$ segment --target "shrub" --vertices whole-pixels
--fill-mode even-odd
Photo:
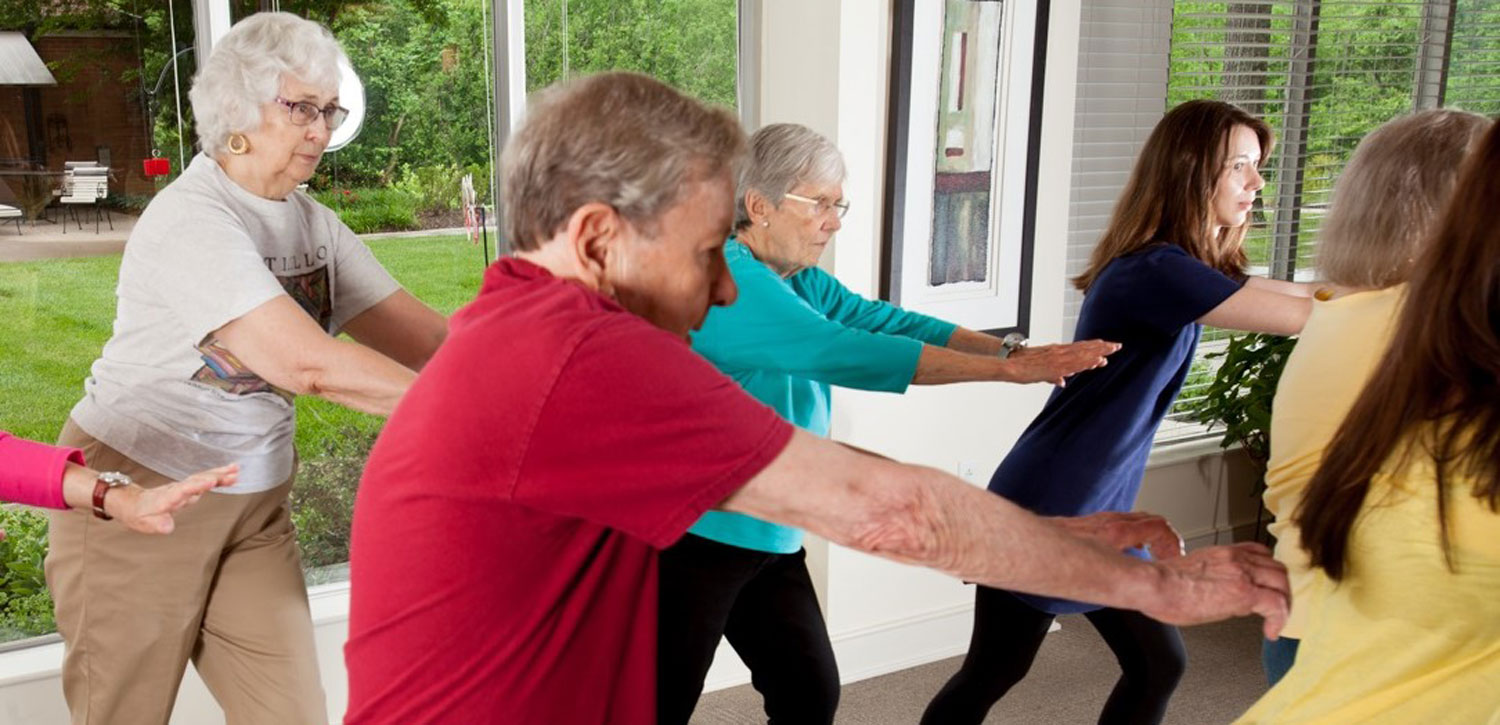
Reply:
[[[411,193],[398,189],[339,189],[323,192],[313,192],[313,198],[336,212],[342,222],[357,234],[387,231],[399,231],[416,229],[418,225],[416,216],[417,200]]]
[[[456,166],[448,166],[422,166],[418,167],[404,166],[401,178],[395,187],[410,194],[416,199],[418,212],[430,213],[459,208],[461,191],[460,179],[463,174]]]
[[[0,528],[6,531],[6,538],[0,542],[0,642],[48,633],[55,630],[52,601],[46,587],[42,564],[47,548],[47,517],[42,513],[21,507],[0,506]]]
[[[305,569],[310,570],[348,562],[350,528],[355,495],[369,450],[377,433],[344,426],[339,435],[325,440],[320,451],[306,452],[316,457],[301,463],[291,494],[291,510]]]

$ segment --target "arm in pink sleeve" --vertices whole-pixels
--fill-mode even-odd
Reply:
[[[15,437],[4,431],[0,431],[0,502],[12,502],[45,508],[66,509],[62,487],[64,472],[69,461],[84,465],[83,453],[78,449],[56,447]]]

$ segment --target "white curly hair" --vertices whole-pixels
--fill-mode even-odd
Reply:
[[[289,76],[329,92],[337,91],[341,78],[339,60],[347,61],[347,56],[326,27],[287,12],[256,13],[234,25],[226,35],[215,44],[209,58],[196,75],[189,95],[196,121],[196,131],[200,147],[211,157],[225,152],[227,140],[232,134],[256,129],[261,123],[261,107],[278,96],[283,76]]]

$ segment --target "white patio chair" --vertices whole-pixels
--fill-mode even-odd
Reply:
[[[99,202],[108,196],[108,177],[109,169],[90,162],[66,162],[64,183],[62,195],[59,200],[72,214],[81,231],[83,229],[76,205],[91,204],[95,213],[96,235],[99,231],[100,220],[107,219],[111,230],[113,230],[112,219],[107,208],[102,207]],[[66,232],[66,210],[63,220],[63,231]]]
[[[17,229],[18,235],[22,233],[21,223],[24,215],[21,209],[10,205],[0,204],[0,220],[7,219],[14,219]]]

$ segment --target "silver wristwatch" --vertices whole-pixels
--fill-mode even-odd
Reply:
[[[1002,359],[1006,359],[1014,353],[1019,350],[1026,347],[1027,342],[1027,338],[1024,334],[1017,332],[1013,332],[1008,334],[1002,339],[1001,348],[996,355]]]

